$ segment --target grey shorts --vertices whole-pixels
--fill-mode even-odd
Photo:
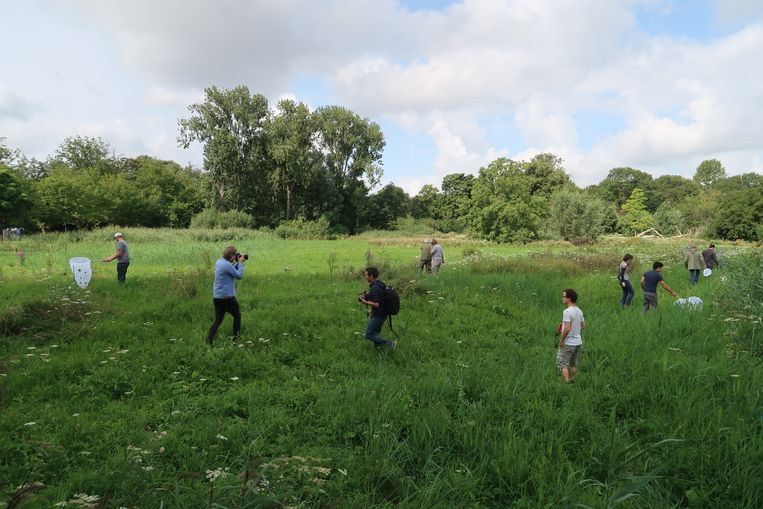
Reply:
[[[652,308],[658,308],[658,302],[657,293],[645,292],[643,294],[643,309],[645,312]]]
[[[565,345],[559,349],[557,353],[556,364],[557,368],[560,369],[572,367],[577,367],[582,353],[582,345]]]

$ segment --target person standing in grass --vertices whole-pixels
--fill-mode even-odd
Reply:
[[[235,279],[243,279],[245,256],[237,254],[237,249],[233,246],[229,246],[224,249],[222,257],[216,261],[213,288],[213,301],[215,312],[215,319],[209,330],[206,343],[212,345],[218,329],[222,323],[226,312],[231,314],[233,318],[233,340],[239,336],[241,325],[241,317],[239,305],[236,298]]]
[[[656,309],[658,305],[657,286],[659,284],[674,297],[679,296],[665,282],[662,273],[663,264],[657,260],[653,265],[653,270],[644,273],[641,278],[640,282],[644,297],[643,302],[643,312],[646,313],[652,308]]]
[[[431,253],[431,245],[429,240],[424,240],[421,246],[419,266],[419,270],[427,272],[431,271],[432,254]]]
[[[715,245],[711,243],[708,248],[701,253],[705,267],[708,269],[715,270],[719,265],[717,254],[715,250]]]
[[[635,293],[630,280],[630,272],[634,257],[630,254],[625,254],[621,263],[618,275],[618,280],[622,289],[623,293],[621,300],[621,307],[629,307]]]
[[[572,383],[577,374],[583,344],[581,333],[586,326],[583,314],[577,305],[577,300],[578,296],[576,291],[572,289],[565,289],[562,294],[562,302],[566,307],[563,313],[563,318],[559,342],[559,349],[557,353],[556,364],[561,373],[565,383]]]
[[[114,234],[114,239],[116,243],[116,251],[114,255],[102,259],[101,262],[110,262],[116,259],[118,260],[117,265],[117,274],[118,282],[122,284],[126,283],[126,274],[130,261],[128,249],[128,246],[121,233],[119,232]]]
[[[700,272],[703,268],[704,262],[703,256],[697,251],[697,247],[691,244],[689,252],[686,255],[684,261],[685,267],[689,270],[690,278],[690,282],[692,286],[696,285],[699,279]]]
[[[442,247],[436,239],[431,239],[431,247],[430,251],[431,255],[431,267],[433,273],[437,273],[442,265],[444,264],[444,258],[443,254]]]
[[[386,286],[383,282],[378,279],[380,274],[377,268],[373,267],[369,267],[365,269],[364,275],[370,287],[370,291],[363,294],[359,299],[360,303],[370,306],[369,313],[369,318],[364,336],[378,347],[388,346],[394,351],[397,345],[397,341],[384,339],[381,335],[381,331],[387,315],[384,309],[384,298]]]

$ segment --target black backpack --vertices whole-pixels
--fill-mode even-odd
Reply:
[[[397,291],[392,287],[386,286],[384,290],[384,299],[383,306],[385,313],[390,316],[399,314],[400,308],[400,297]]]

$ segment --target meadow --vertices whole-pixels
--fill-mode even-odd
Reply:
[[[114,252],[109,230],[40,235],[1,245],[0,276],[0,507],[258,508],[263,507],[431,507],[750,508],[763,506],[763,373],[760,354],[760,316],[751,310],[749,284],[762,286],[763,266],[735,268],[733,262],[691,289],[680,251],[687,241],[655,242],[611,238],[597,245],[576,247],[558,241],[509,247],[452,236],[441,239],[447,264],[437,277],[416,272],[420,236],[374,234],[334,240],[283,240],[265,232],[127,229],[132,261],[124,287],[117,284],[115,265],[95,261]],[[642,316],[639,289],[631,309],[621,309],[615,273],[624,251],[634,254],[642,272],[655,258],[664,261],[666,281],[683,296],[698,295],[706,304],[701,311],[681,310],[661,291],[659,310]],[[242,338],[235,343],[226,338],[232,324],[228,316],[212,349],[203,342],[212,318],[212,267],[225,246],[232,243],[251,256],[237,290],[243,316]],[[381,279],[399,289],[403,307],[393,324],[401,339],[396,352],[378,351],[362,336],[367,316],[356,295],[367,287],[361,271],[368,264],[381,268]],[[587,322],[581,372],[575,385],[564,385],[555,368],[556,327],[562,316],[561,291],[575,287]],[[67,261],[75,255],[93,259],[94,275],[86,291],[75,286]],[[727,259],[746,256],[754,249],[726,247]]]

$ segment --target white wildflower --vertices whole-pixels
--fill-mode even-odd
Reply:
[[[220,440],[226,441],[229,439],[224,436],[220,434],[217,434],[215,438],[219,439]]]

